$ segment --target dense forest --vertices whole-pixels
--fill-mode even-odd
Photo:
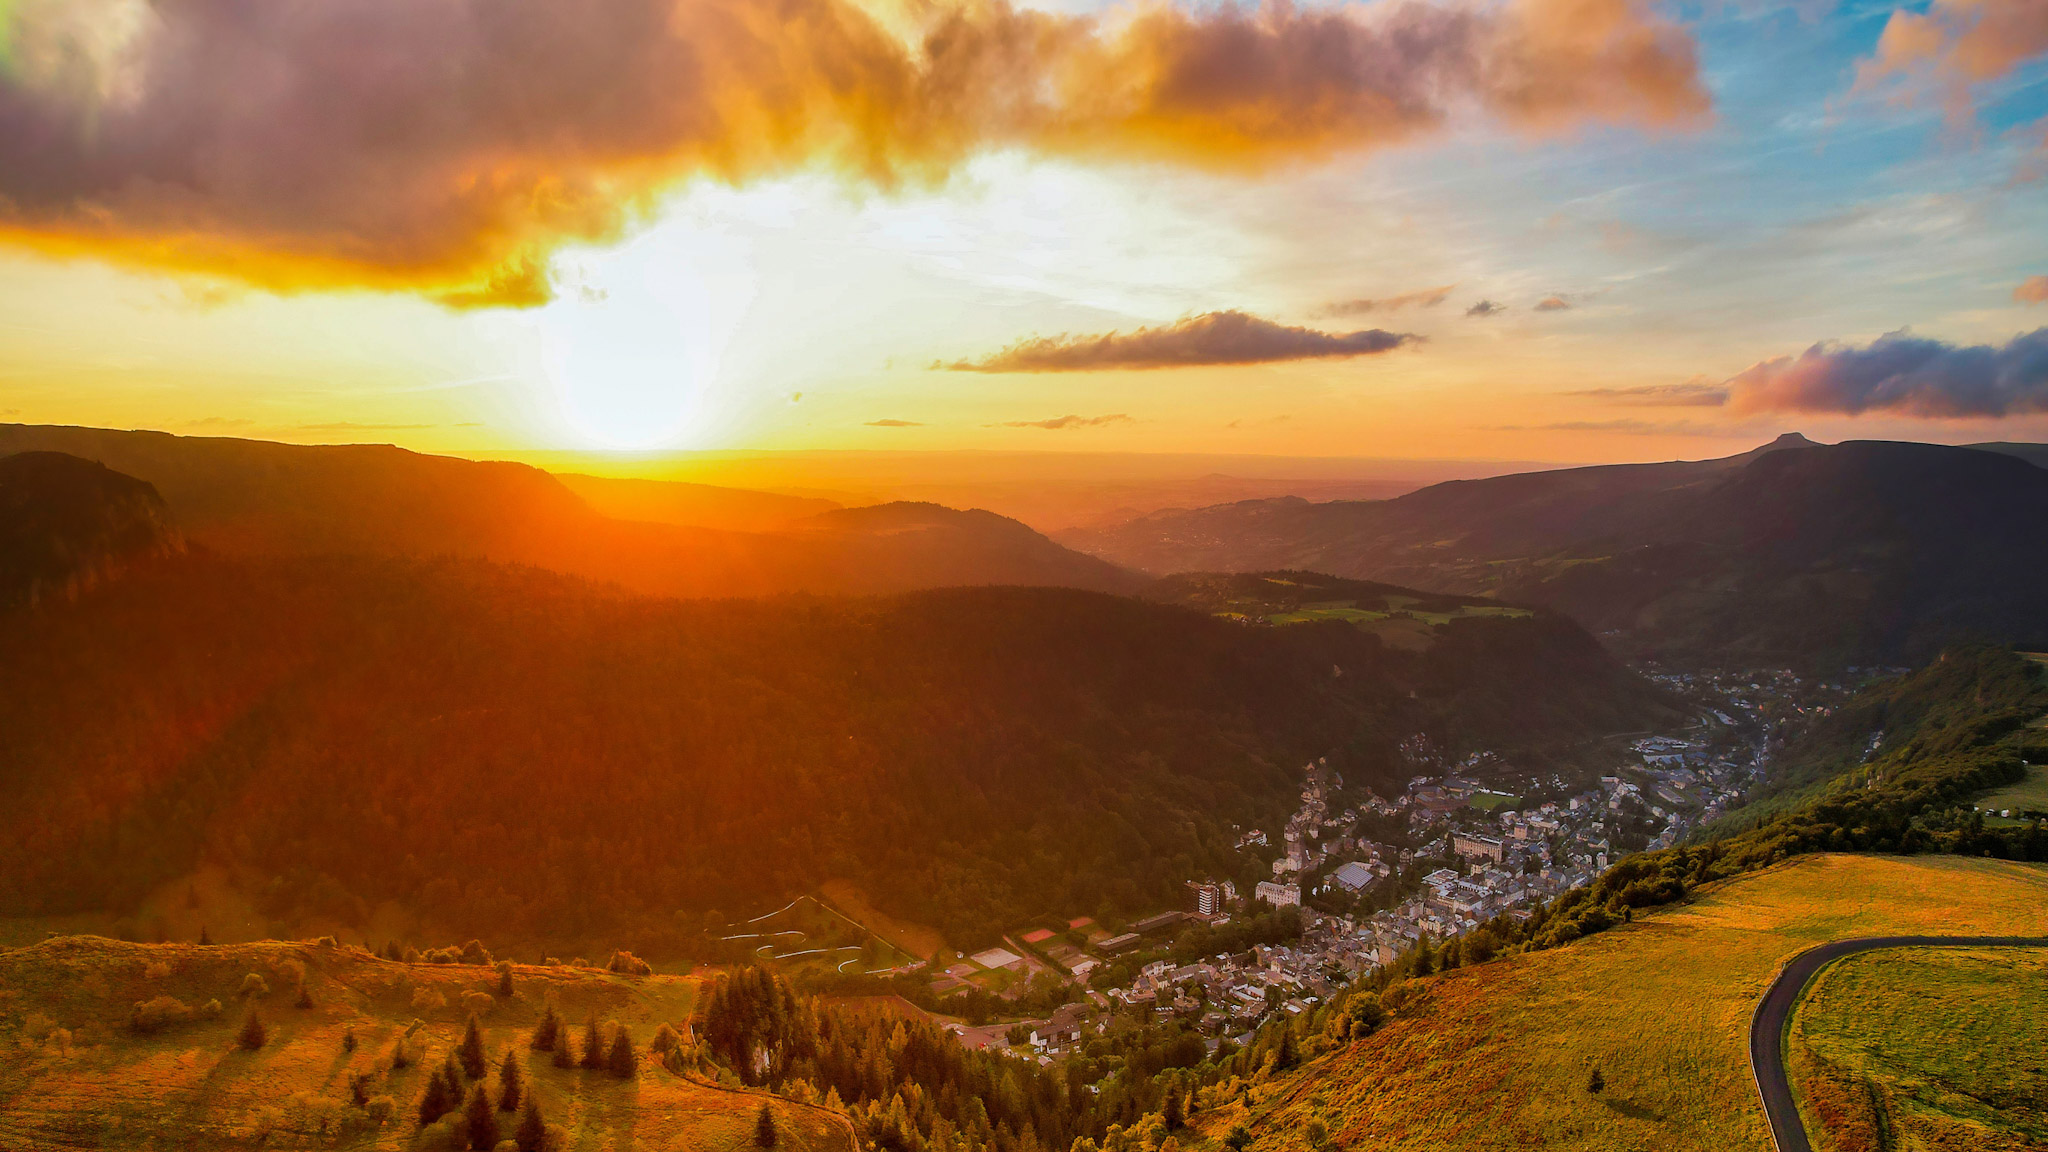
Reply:
[[[11,912],[121,908],[209,861],[270,878],[263,907],[283,928],[308,915],[357,924],[378,901],[402,900],[452,931],[496,940],[599,941],[661,955],[688,951],[708,911],[755,914],[835,876],[854,880],[888,911],[938,926],[963,945],[1037,912],[1126,914],[1176,902],[1181,879],[1236,871],[1232,827],[1290,809],[1305,761],[1324,754],[1355,780],[1384,782],[1404,772],[1395,745],[1418,729],[1450,744],[1485,738],[1572,743],[1666,706],[1581,632],[1557,619],[1459,621],[1426,653],[1399,652],[1340,622],[1263,630],[1105,594],[1049,589],[955,589],[862,600],[673,601],[632,597],[547,573],[466,561],[231,559],[202,554],[168,560],[71,602],[0,617],[0,764],[15,798],[0,820],[0,899]]]

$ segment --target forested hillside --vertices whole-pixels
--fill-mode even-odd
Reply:
[[[87,461],[57,453],[33,452],[0,457],[0,610],[60,594],[73,593],[138,561],[175,552],[183,545],[159,494],[147,484]]]
[[[1922,663],[1954,643],[2048,639],[2048,597],[2036,575],[2048,562],[2048,471],[2010,454],[1938,445],[1868,441],[1823,446],[1789,435],[1754,452],[1719,460],[1568,469],[1441,484],[1389,501],[1259,501],[1144,517],[1113,529],[1061,533],[1063,542],[1147,571],[1304,569],[1553,608],[1569,615],[1627,655],[1687,663],[1780,663],[1813,670],[1879,662]]]
[[[241,561],[198,555],[101,588],[76,602],[0,617],[0,764],[12,801],[0,818],[0,895],[10,911],[129,908],[148,891],[209,861],[273,877],[265,908],[282,926],[307,913],[355,923],[379,900],[412,903],[454,931],[497,939],[600,939],[650,950],[685,948],[706,910],[756,913],[832,877],[852,878],[889,909],[977,941],[1022,912],[1135,911],[1177,901],[1181,879],[1232,868],[1231,827],[1290,808],[1304,762],[1321,754],[1367,782],[1398,774],[1394,744],[1421,729],[1454,749],[1482,740],[1567,744],[1655,715],[1663,701],[1563,621],[1468,620],[1427,653],[1400,652],[1343,623],[1256,630],[1176,607],[1055,589],[959,589],[868,600],[681,602],[630,597],[545,573],[473,563],[356,559]]]

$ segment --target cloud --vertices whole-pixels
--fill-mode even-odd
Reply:
[[[229,428],[251,427],[255,421],[244,418],[233,418],[216,416],[183,421],[182,426],[190,429]]]
[[[1507,306],[1489,300],[1483,299],[1466,310],[1466,316],[1476,318],[1487,318],[1507,310]]]
[[[1061,430],[1073,428],[1092,427],[1121,422],[1130,422],[1133,418],[1126,414],[1118,413],[1092,417],[1083,417],[1073,414],[1044,420],[1032,421],[1016,421],[1004,422],[990,427],[1033,428],[1053,430]]]
[[[1678,436],[1723,437],[1733,434],[1730,429],[1684,421],[1661,422],[1623,419],[1600,421],[1571,421],[1531,425],[1493,425],[1487,430],[1504,431],[1563,431],[1612,433],[1649,436]]]
[[[1421,307],[1433,307],[1442,303],[1456,285],[1444,285],[1439,287],[1427,288],[1382,298],[1363,298],[1333,303],[1322,309],[1325,315],[1338,316],[1363,314],[1378,311],[1396,311],[1411,304]]]
[[[325,423],[304,424],[294,427],[298,431],[385,431],[430,429],[437,426],[430,424],[362,423],[342,421]]]
[[[2012,297],[2015,302],[2039,304],[2048,302],[2048,275],[2035,275],[2027,278],[2014,288]]]
[[[1170,325],[1096,335],[1037,337],[1017,342],[987,358],[942,365],[952,371],[999,372],[1046,372],[1235,365],[1307,359],[1352,357],[1384,352],[1422,338],[1375,329],[1339,334],[1283,325],[1234,310],[1192,316]]]
[[[1718,407],[1728,403],[1728,391],[1726,386],[1695,379],[1682,383],[1582,390],[1566,394],[1570,396],[1593,399],[1620,406],[1661,407]]]
[[[2016,336],[2002,346],[1961,346],[1913,336],[1904,330],[1890,333],[1861,348],[1830,342],[1817,343],[1800,354],[1762,361],[1728,381],[1731,408],[1740,411],[1788,411],[1855,414],[1872,411],[1931,418],[1988,417],[2048,411],[2048,327]]]
[[[1944,105],[1952,124],[1965,128],[1974,121],[1973,91],[1975,86],[2003,77],[2033,58],[2048,55],[2048,5],[2039,0],[1935,0],[1922,12],[1897,7],[1890,16],[1872,55],[1857,63],[1856,90],[1890,88],[1900,97],[1930,96]]]
[[[1603,122],[1657,129],[1698,124],[1711,110],[1692,36],[1644,0],[1448,0],[1319,7],[1148,3],[1107,17],[1057,14],[990,0],[887,5],[845,0],[9,0],[0,6],[0,238],[50,253],[211,275],[278,291],[343,287],[418,292],[454,306],[530,305],[548,298],[551,253],[566,242],[608,242],[649,216],[664,191],[696,176],[738,184],[811,169],[882,189],[942,182],[975,153],[1012,148],[1088,162],[1177,164],[1250,173],[1416,140],[1469,115],[1533,137]]]
[[[1534,306],[1534,310],[1538,312],[1551,312],[1569,310],[1574,306],[1563,297],[1553,295],[1543,299]]]
[[[889,418],[866,422],[865,426],[872,427],[899,428],[904,427],[920,427],[924,426],[922,422],[911,421]]]

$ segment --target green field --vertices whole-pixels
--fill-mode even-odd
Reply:
[[[1560,1149],[1696,1152],[1767,1151],[1770,1140],[1747,1062],[1747,1032],[1754,1006],[1785,959],[1814,944],[1844,937],[1890,933],[2024,934],[2048,930],[2048,867],[1968,858],[1813,855],[1701,889],[1694,901],[1639,914],[1633,922],[1554,950],[1522,955],[1416,982],[1422,992],[1375,1035],[1306,1065],[1302,1072],[1253,1088],[1249,1108],[1241,1098],[1209,1100],[1187,1149],[1216,1149],[1232,1123],[1249,1123],[1252,1152],[1297,1152],[1311,1119],[1320,1118],[1345,1152]],[[1601,1068],[1607,1087],[1597,1096],[1584,1090],[1592,1066]]]
[[[2011,810],[2015,812],[2037,810],[2048,811],[2048,766],[2035,765],[2028,768],[2025,780],[1990,793],[1976,800],[1977,807],[1988,812]],[[2044,740],[2044,749],[2048,749],[2048,740]]]
[[[1522,798],[1514,795],[1484,790],[1473,793],[1468,802],[1470,806],[1483,812],[1491,813],[1504,808],[1509,808],[1520,804]]]
[[[2048,1148],[2048,954],[2048,950],[1994,949],[1911,949],[1862,954],[1844,959],[1823,972],[1809,989],[1793,1021],[1790,1047],[1795,1084],[1817,1148],[1835,1152],[1887,1147],[1969,1150]]]
[[[1388,618],[1388,612],[1361,609],[1348,606],[1307,607],[1294,611],[1272,614],[1267,617],[1269,623],[1280,625],[1323,620],[1336,620],[1357,623],[1366,623]]]

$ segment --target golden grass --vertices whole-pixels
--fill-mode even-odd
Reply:
[[[1213,1142],[1237,1121],[1250,1119],[1257,1151],[1304,1148],[1307,1120],[1321,1115],[1343,1149],[1561,1149],[1723,1152],[1771,1147],[1746,1058],[1747,1030],[1755,1003],[1783,962],[1808,946],[1836,938],[1889,933],[2048,934],[2048,868],[1988,860],[1829,855],[1808,857],[1705,889],[1693,903],[1664,909],[1570,946],[1458,971],[1422,983],[1426,993],[1373,1037],[1313,1063],[1270,1089],[1259,1089],[1249,1114],[1240,1102],[1203,1113],[1199,1135]],[[1585,1085],[1594,1064],[1604,1072],[1605,1092],[1590,1095]]]
[[[1947,1150],[2040,1149],[2048,1146],[2048,1028],[2048,949],[1909,949],[1851,956],[1826,969],[1807,992],[1793,1021],[1790,1046],[1795,1080],[1817,1147],[1832,1152],[1861,1152],[1892,1146]]]
[[[490,993],[497,978],[487,967],[393,964],[352,949],[275,942],[224,946],[138,945],[85,936],[0,953],[0,1149],[299,1147],[402,1150],[413,1141],[412,1114],[428,1073],[462,1037],[465,993]],[[727,1091],[676,1077],[644,1058],[639,1078],[624,1083],[601,1073],[554,1069],[524,1047],[532,1026],[549,1001],[575,1027],[591,1016],[625,1023],[643,1048],[662,1022],[686,1023],[698,983],[685,977],[627,978],[592,970],[515,966],[513,998],[492,1001],[480,1019],[491,1058],[516,1045],[549,1121],[568,1129],[572,1152],[637,1149],[739,1149],[748,1144],[761,1095]],[[788,1150],[847,1152],[845,1128],[824,1111],[776,1101]],[[132,1004],[162,994],[195,1006],[218,998],[222,1016],[140,1036],[126,1027]],[[270,1029],[268,1043],[256,1052],[241,1051],[233,1042],[248,1005],[237,993],[249,972],[261,976],[271,991],[252,1002]],[[379,1127],[347,1103],[349,1076],[361,1070],[377,1073],[371,1092],[392,1096],[398,1113]],[[393,1046],[417,1018],[424,1057],[402,1072],[390,1070]],[[292,1007],[300,969],[316,1006]],[[359,1041],[353,1055],[344,1051],[343,1034],[352,1027]]]

